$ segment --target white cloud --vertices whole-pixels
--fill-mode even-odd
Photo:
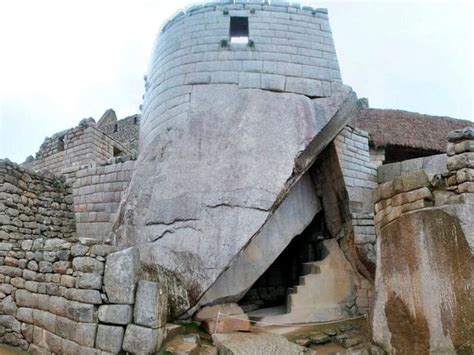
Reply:
[[[92,116],[97,119],[107,108],[114,108],[120,117],[136,113],[143,93],[143,79],[155,36],[163,21],[178,9],[188,5],[189,1],[121,0],[0,0],[0,157],[7,156],[16,161],[20,161],[37,150],[45,136],[75,125],[83,118]],[[473,99],[473,8],[470,2],[429,2],[419,0],[401,3],[392,1],[374,2],[305,2],[320,7],[328,7],[344,80],[362,96],[368,96],[372,107],[404,108],[431,114],[440,114],[469,119],[474,117]]]

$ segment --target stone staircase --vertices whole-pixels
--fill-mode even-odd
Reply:
[[[355,277],[350,264],[346,259],[335,239],[323,241],[326,252],[322,260],[303,264],[303,274],[299,279],[299,284],[289,289],[285,307],[279,307],[263,309],[252,312],[249,315],[252,320],[278,324],[286,324],[329,321],[342,319],[352,316],[350,309],[355,300]]]

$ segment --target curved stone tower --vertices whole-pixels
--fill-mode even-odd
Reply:
[[[357,98],[350,88],[342,85],[340,73],[326,10],[299,7],[280,2],[271,6],[258,1],[236,1],[197,5],[177,14],[163,26],[156,43],[147,77],[140,133],[139,157],[129,190],[122,204],[115,230],[118,243],[122,246],[138,246],[145,277],[164,279],[166,274],[178,282],[171,293],[185,295],[172,305],[179,314],[196,304],[207,304],[222,300],[238,300],[277,257],[290,241],[306,227],[320,209],[309,177],[302,178],[317,156],[346,124],[357,109]]]

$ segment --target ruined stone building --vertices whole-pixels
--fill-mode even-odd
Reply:
[[[190,353],[226,353],[239,353],[226,333],[250,329],[249,320],[263,324],[295,325],[330,322],[367,317],[370,327],[366,342],[350,344],[344,340],[348,352],[406,354],[472,354],[474,329],[473,274],[474,228],[474,134],[472,122],[394,110],[373,109],[342,81],[327,11],[279,1],[232,1],[207,2],[180,12],[163,25],[152,55],[141,114],[119,120],[111,109],[98,120],[85,119],[77,126],[46,139],[36,154],[20,166],[3,159],[0,164],[0,341],[18,346],[34,354],[104,354],[125,352],[145,354],[173,348],[166,344],[177,335],[173,321],[195,317],[212,335],[213,346],[192,341]],[[262,350],[256,345],[264,336],[238,332],[240,347],[251,339],[254,353],[311,353],[311,349],[275,338]],[[328,334],[327,339],[342,339],[336,334]]]

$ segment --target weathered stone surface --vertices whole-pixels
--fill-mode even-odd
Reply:
[[[466,127],[465,129],[461,129],[452,131],[448,134],[448,138],[447,136],[449,142],[456,142],[464,140],[474,140],[474,127]]]
[[[305,228],[309,225],[321,208],[319,201],[317,197],[309,174],[305,174],[291,190],[281,205],[269,219],[262,229],[238,255],[232,263],[202,297],[199,303],[204,304],[213,303],[217,301],[238,301],[258,279],[271,265],[291,241],[294,237],[302,233]]]
[[[164,328],[152,329],[132,324],[128,325],[126,330],[122,348],[126,351],[137,354],[148,354],[153,353],[157,351],[163,341],[164,337]]]
[[[69,301],[66,306],[66,316],[71,319],[76,321],[83,322],[94,322],[96,318],[95,313],[95,306],[91,304],[86,304],[79,302]]]
[[[231,333],[239,331],[250,331],[250,327],[251,325],[248,316],[245,314],[241,314],[237,315],[222,315],[217,318],[211,319],[206,320],[202,322],[202,326],[209,334],[224,333]]]
[[[311,100],[301,95],[272,93],[259,90],[239,90],[236,86],[222,85],[193,86],[189,115],[179,115],[157,127],[154,136],[156,140],[144,142],[126,202],[122,205],[116,230],[120,245],[139,244],[141,261],[146,269],[155,270],[160,267],[176,276],[182,283],[194,304],[232,262],[239,253],[265,224],[296,182],[314,161],[316,157],[353,116],[357,107],[356,96],[349,88],[335,85],[332,90],[336,93],[330,98]]]
[[[65,297],[71,300],[72,300],[84,303],[96,304],[100,304],[102,303],[102,299],[99,291],[95,290],[70,289],[67,289],[65,293]]]
[[[422,210],[403,215],[391,223],[381,228],[377,243],[377,269],[375,286],[376,290],[372,324],[374,341],[390,353],[415,353],[419,354],[438,353],[448,354],[455,353],[472,353],[474,349],[472,334],[474,334],[474,303],[472,298],[474,282],[474,205],[466,204]]]
[[[139,266],[139,256],[137,248],[129,248],[112,254],[110,254],[107,258],[104,277],[104,288],[110,303],[134,304],[134,299]]]
[[[19,333],[21,330],[21,324],[14,316],[8,315],[0,315],[0,326],[3,327],[7,328]]]
[[[193,319],[197,321],[202,321],[217,318],[219,314],[232,315],[237,315],[244,314],[244,312],[238,304],[234,303],[230,303],[228,304],[221,304],[213,306],[207,306],[198,311],[194,316]]]
[[[165,326],[166,324],[168,312],[168,299],[166,291],[160,284],[153,282],[141,280],[138,284],[134,309],[134,323],[151,328],[160,328]]]
[[[102,274],[104,270],[104,264],[101,262],[93,258],[87,257],[78,257],[73,259],[73,267],[75,271],[78,271],[86,273],[97,273]]]
[[[29,323],[33,323],[33,309],[29,308],[20,307],[17,311],[16,317],[19,321]]]
[[[98,274],[92,273],[84,273],[82,274],[81,274],[78,280],[78,287],[82,289],[89,289],[100,290],[102,287],[102,276]]]
[[[132,306],[128,305],[103,305],[99,307],[98,314],[98,318],[101,322],[115,324],[126,325],[131,323],[133,314],[132,310]]]
[[[96,348],[105,351],[112,353],[116,353],[120,352],[122,348],[122,344],[124,333],[124,328],[117,326],[109,326],[100,324],[97,329],[96,344]]]
[[[231,334],[216,334],[211,337],[220,354],[239,355],[250,355],[273,354],[284,354],[288,355],[315,354],[314,351],[290,342],[282,336],[274,334],[268,334],[235,333]]]

